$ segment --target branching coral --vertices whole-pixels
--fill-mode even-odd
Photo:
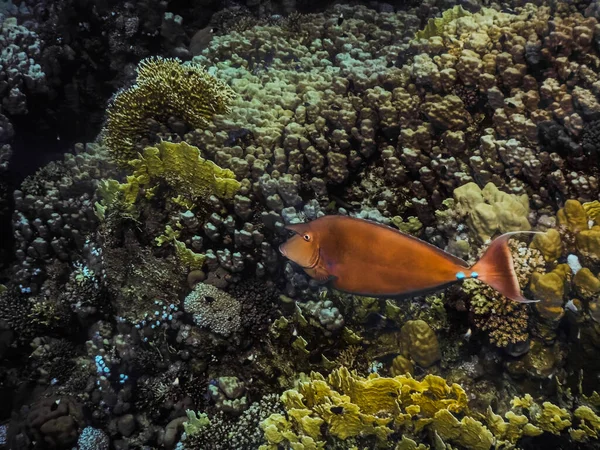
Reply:
[[[491,342],[500,347],[505,347],[511,344],[525,341],[528,337],[528,305],[512,301],[501,295],[493,289],[475,280],[466,280],[463,284],[463,288],[470,298],[470,310],[474,314],[473,321],[478,328],[487,331]],[[522,242],[514,241],[509,244],[512,251],[515,267],[521,286],[526,287],[532,274],[538,274],[545,266],[544,261],[539,251],[529,248]]]
[[[235,94],[226,84],[210,75],[202,66],[191,63],[182,64],[178,59],[156,58],[143,59],[138,66],[136,84],[118,93],[107,111],[107,121],[105,129],[105,141],[112,155],[120,166],[125,166],[136,157],[139,150],[138,144],[152,132],[148,122],[166,123],[170,120],[180,120],[194,128],[205,127],[214,114],[222,114],[227,112]]]

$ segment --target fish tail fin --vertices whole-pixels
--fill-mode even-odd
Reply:
[[[538,300],[530,300],[523,297],[515,270],[511,253],[508,244],[509,239],[514,235],[519,234],[544,234],[540,232],[530,231],[518,231],[506,233],[493,240],[481,258],[471,269],[471,278],[477,278],[496,290],[509,299],[522,303],[530,303],[540,301]]]

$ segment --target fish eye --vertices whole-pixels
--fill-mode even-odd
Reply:
[[[310,236],[309,234],[305,234],[303,237],[305,241],[310,241]]]

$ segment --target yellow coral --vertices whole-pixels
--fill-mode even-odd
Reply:
[[[490,429],[499,440],[514,444],[523,436],[537,436],[543,433],[541,429],[530,423],[528,418],[525,415],[517,414],[513,411],[509,411],[504,415],[508,422],[504,421],[501,416],[494,413],[490,406],[488,407],[487,416],[487,424]]]
[[[583,257],[594,263],[600,263],[600,226],[596,225],[589,229],[583,230],[576,235],[576,245],[579,252]]]
[[[573,283],[578,293],[582,298],[586,299],[590,299],[596,296],[600,291],[600,279],[594,276],[590,269],[586,268],[582,268],[577,272],[573,278]]]
[[[446,25],[451,22],[459,18],[472,15],[471,13],[465,10],[459,5],[443,12],[441,17],[429,19],[428,23],[424,29],[419,31],[415,34],[415,39],[428,39],[435,36],[441,36]]]
[[[471,182],[457,188],[453,193],[459,212],[467,215],[467,221],[471,229],[475,231],[480,240],[485,242],[498,232],[503,233],[513,231],[529,231],[531,227],[527,219],[529,212],[529,200],[526,194],[518,196],[500,191],[493,183],[488,183],[482,191],[477,184]]]
[[[154,147],[147,147],[140,158],[131,162],[135,172],[127,179],[133,194],[127,198],[135,200],[140,187],[145,187],[158,180],[164,180],[173,191],[193,201],[200,199],[207,199],[211,194],[224,199],[231,199],[240,187],[240,183],[236,180],[233,172],[218,166],[213,162],[201,157],[199,149],[184,142],[176,143],[162,142]]]
[[[575,234],[588,229],[588,218],[586,212],[581,203],[576,200],[570,200],[565,201],[565,206],[557,212],[557,218],[559,225],[563,226],[569,229],[570,232]]]
[[[557,321],[563,316],[564,312],[563,306],[566,287],[567,282],[571,272],[570,267],[566,264],[560,264],[552,271],[548,273],[542,274],[536,272],[532,276],[530,288],[536,299],[541,300],[535,306],[541,317],[548,320]]]
[[[574,412],[574,417],[580,420],[579,429],[583,433],[579,436],[579,440],[582,441],[586,440],[589,438],[597,439],[600,433],[600,418],[592,409],[587,406],[579,406]]]
[[[450,441],[470,450],[487,450],[491,448],[494,443],[494,436],[482,423],[468,416],[463,417],[460,421],[447,410],[440,410],[435,414],[432,426],[439,436],[446,441]]]
[[[549,402],[544,402],[542,405],[542,412],[534,418],[538,426],[543,430],[557,435],[566,428],[571,425],[571,417],[568,411]]]
[[[186,247],[185,243],[181,242],[176,239],[173,241],[177,256],[181,263],[185,266],[190,270],[201,269],[204,263],[206,256],[202,254],[197,253]]]
[[[392,363],[392,367],[390,369],[390,373],[394,376],[403,375],[407,374],[412,375],[414,372],[414,367],[411,361],[405,357],[400,355],[393,359]]]
[[[536,234],[533,239],[532,246],[538,249],[543,255],[547,262],[551,262],[557,260],[562,254],[563,246],[559,232],[555,229],[549,229],[543,234]]]
[[[141,140],[150,130],[149,122],[154,121],[165,123],[172,118],[178,119],[195,128],[205,127],[214,114],[222,114],[228,112],[231,103],[235,96],[234,91],[224,83],[210,75],[202,66],[192,63],[183,64],[177,59],[168,59],[153,57],[141,61],[138,66],[136,84],[129,88],[118,93],[107,110],[107,121],[105,129],[105,140],[107,147],[118,164],[124,167],[128,165],[129,161],[135,158],[139,150],[137,146]]]
[[[595,225],[600,225],[600,202],[597,200],[585,203],[582,205],[589,219],[593,221]]]
[[[299,382],[297,388],[285,392],[282,396],[282,401],[288,413],[290,424],[282,424],[280,419],[274,415],[261,425],[270,444],[275,445],[283,442],[282,437],[291,443],[304,436],[315,442],[323,442],[326,438],[321,433],[325,424],[329,435],[342,439],[360,436],[374,436],[379,444],[384,444],[395,427],[408,427],[418,431],[434,422],[436,414],[442,410],[451,415],[463,413],[467,410],[467,399],[465,391],[456,384],[449,386],[443,378],[429,374],[421,382],[409,376],[397,376],[393,378],[381,377],[373,373],[367,378],[363,378],[343,367],[334,371],[326,378],[318,373],[312,373],[309,381]],[[466,442],[474,429],[472,422],[464,421],[467,429],[456,438],[453,434],[447,438],[458,442]],[[440,426],[448,416],[439,416]],[[283,427],[290,433],[291,439],[284,434]],[[274,421],[279,424],[274,429]]]

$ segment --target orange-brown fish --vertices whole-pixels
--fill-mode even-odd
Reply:
[[[416,295],[441,288],[467,278],[478,278],[510,299],[520,302],[531,302],[522,296],[508,244],[509,237],[520,232],[506,233],[493,240],[481,259],[471,267],[464,261],[428,243],[381,224],[351,217],[331,215],[306,223],[285,227],[296,234],[280,246],[281,253],[301,266],[308,275],[322,282],[330,282],[335,289],[358,295],[386,297]]]

